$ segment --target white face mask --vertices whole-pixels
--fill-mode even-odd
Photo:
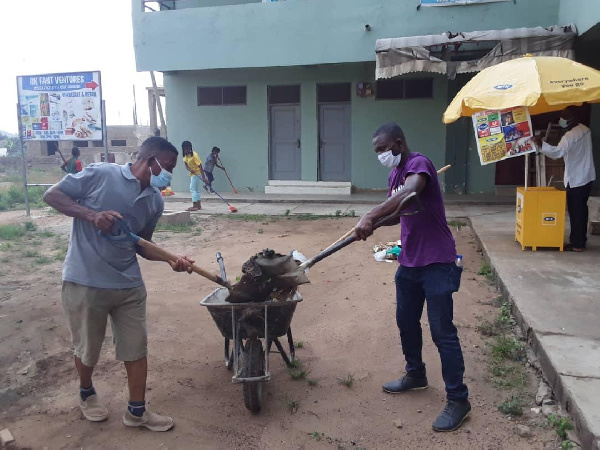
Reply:
[[[402,159],[402,155],[401,153],[397,155],[393,156],[392,150],[388,150],[378,154],[378,158],[381,164],[389,168],[393,168],[399,165]]]
[[[559,124],[563,129],[568,127],[568,123],[566,119],[560,118],[559,123]]]

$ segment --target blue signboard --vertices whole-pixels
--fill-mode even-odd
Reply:
[[[514,0],[421,0],[421,5],[426,7],[441,6],[460,6],[465,5],[496,2],[510,1]]]

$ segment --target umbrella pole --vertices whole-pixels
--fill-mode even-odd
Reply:
[[[528,187],[528,183],[529,173],[528,175],[529,167],[529,153],[528,153],[526,154],[525,155],[525,177],[524,188],[526,191]]]

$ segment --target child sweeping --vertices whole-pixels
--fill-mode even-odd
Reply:
[[[208,192],[213,193],[212,182],[214,181],[213,170],[215,166],[223,170],[225,170],[223,166],[218,163],[219,160],[220,148],[216,147],[213,147],[211,152],[206,159],[204,167],[204,172],[206,176],[208,182],[206,184],[205,188]]]
[[[190,173],[190,190],[192,197],[193,206],[187,209],[187,211],[197,211],[201,209],[201,203],[200,182],[207,183],[207,180],[202,167],[202,162],[197,153],[192,149],[192,145],[190,141],[184,141],[182,144],[183,160],[186,168]]]

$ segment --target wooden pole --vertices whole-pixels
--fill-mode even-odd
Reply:
[[[157,86],[155,76],[153,71],[150,71],[151,78],[153,90],[159,114],[160,122],[161,134],[166,140],[167,136],[167,130],[161,102],[160,97]]]

